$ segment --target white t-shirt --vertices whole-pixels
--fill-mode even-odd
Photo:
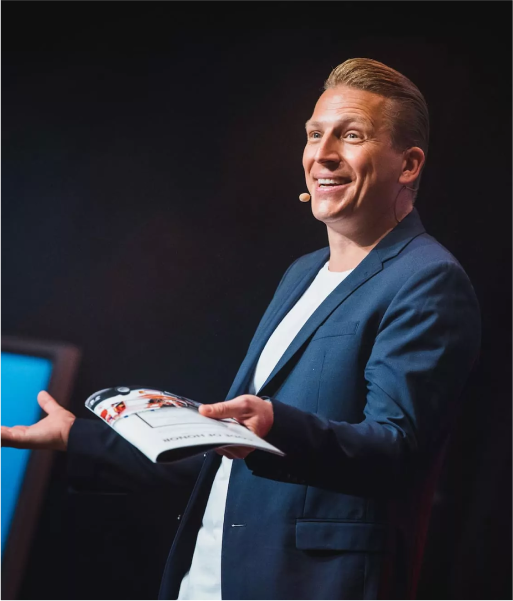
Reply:
[[[178,596],[179,600],[221,600],[221,558],[224,517],[232,460],[223,457],[212,486],[202,523],[197,539],[190,570],[183,578]],[[283,319],[270,337],[259,358],[248,393],[257,394],[271,373],[292,341],[312,314],[327,297],[352,271],[338,272],[329,272],[327,262],[321,269],[312,283],[295,305]]]

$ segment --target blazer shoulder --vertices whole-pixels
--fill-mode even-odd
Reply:
[[[452,253],[433,237],[427,233],[423,233],[412,240],[404,250],[396,258],[394,263],[401,264],[404,268],[408,264],[411,270],[432,269],[435,265],[450,264],[452,269],[459,270],[466,274],[464,269],[458,260]]]
[[[383,263],[383,276],[380,280],[381,285],[387,289],[392,298],[402,290],[416,287],[425,280],[430,282],[431,287],[439,287],[444,295],[450,296],[456,292],[464,294],[474,304],[478,304],[476,292],[468,275],[465,270],[453,254],[439,242],[429,234],[424,233],[412,239],[409,243],[397,256]]]

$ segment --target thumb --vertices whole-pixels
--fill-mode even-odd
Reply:
[[[38,402],[41,408],[48,414],[50,414],[61,407],[57,402],[48,392],[44,391],[40,391],[37,397]]]

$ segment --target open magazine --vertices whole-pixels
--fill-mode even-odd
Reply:
[[[247,446],[284,456],[281,451],[258,436],[232,418],[217,420],[202,415],[197,411],[201,404],[184,397],[164,391],[140,387],[119,386],[98,391],[87,399],[85,405],[93,412],[155,463],[168,463],[221,447],[230,446]]]

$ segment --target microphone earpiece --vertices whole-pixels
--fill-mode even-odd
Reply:
[[[302,202],[307,202],[311,200],[311,198],[310,194],[307,193],[303,193],[299,195],[299,200]]]

